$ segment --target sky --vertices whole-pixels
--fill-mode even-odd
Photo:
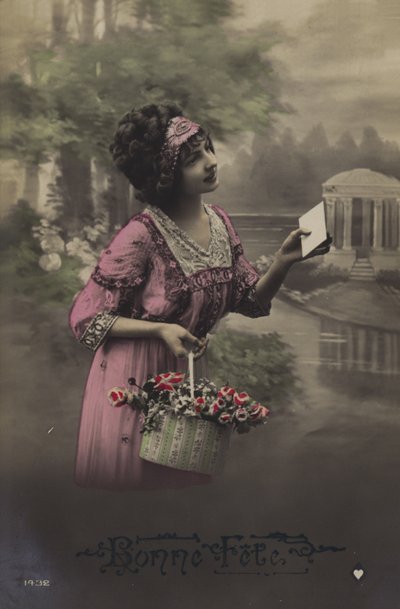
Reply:
[[[242,13],[238,21],[242,26],[254,26],[261,20],[267,19],[272,20],[280,20],[289,26],[293,26],[297,25],[310,14],[313,8],[320,0],[236,0],[237,10]]]
[[[298,137],[303,137],[314,124],[323,123],[330,139],[334,141],[344,130],[350,130],[358,140],[365,126],[374,125],[385,139],[394,140],[400,143],[400,123],[398,119],[400,104],[400,0],[296,0],[235,0],[242,13],[236,20],[237,26],[250,28],[265,20],[280,20],[291,40],[277,46],[273,51],[277,69],[284,76],[283,99],[294,108],[295,113],[287,119],[280,119],[281,124],[291,126]]]

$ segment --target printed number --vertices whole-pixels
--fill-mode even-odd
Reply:
[[[35,580],[31,579],[27,579],[29,580],[24,580],[24,586],[43,587],[48,587],[52,584],[50,584],[50,580],[46,579],[37,579]]]

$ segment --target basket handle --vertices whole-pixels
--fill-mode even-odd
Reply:
[[[188,355],[189,363],[189,375],[190,387],[191,399],[194,400],[194,354],[192,350],[190,350]]]

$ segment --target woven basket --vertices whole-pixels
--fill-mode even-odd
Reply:
[[[179,418],[174,414],[167,414],[162,417],[161,423],[158,429],[144,432],[141,444],[140,457],[158,464],[177,469],[197,472],[207,474],[215,474],[222,470],[226,453],[229,446],[231,431],[231,426],[226,426],[210,421],[195,417],[180,416]]]
[[[184,416],[178,416],[173,413],[167,413],[161,417],[160,423],[156,430],[146,431],[143,434],[139,456],[148,461],[173,468],[207,474],[219,473],[223,467],[224,459],[228,449],[231,432],[231,425],[224,426],[215,422],[196,417]],[[189,375],[192,387],[194,382],[193,363],[193,353],[189,352]]]

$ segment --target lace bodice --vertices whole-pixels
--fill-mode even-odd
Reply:
[[[178,260],[185,275],[189,276],[203,269],[219,267],[230,267],[232,263],[232,257],[229,236],[225,224],[219,215],[208,205],[203,203],[204,209],[208,215],[210,226],[210,239],[209,246],[207,250],[202,247],[197,243],[169,217],[161,210],[154,206],[148,205],[145,211],[151,215],[159,230],[162,234],[176,259]]]

